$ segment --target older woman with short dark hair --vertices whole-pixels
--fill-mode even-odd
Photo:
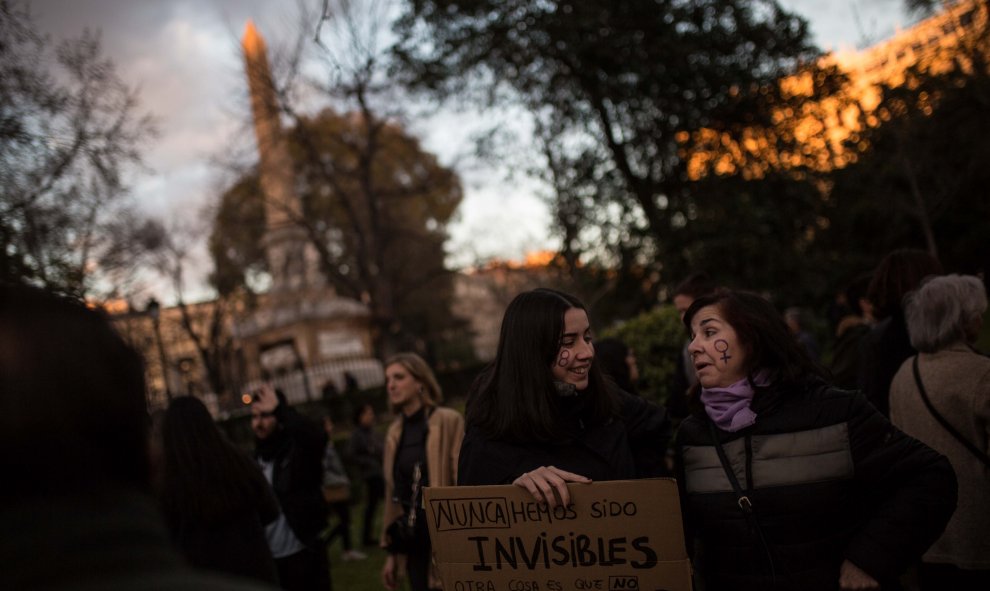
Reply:
[[[891,390],[891,419],[900,428],[948,457],[957,475],[959,486],[958,508],[940,539],[925,553],[920,573],[924,589],[990,589],[990,469],[984,460],[990,447],[990,359],[976,352],[971,346],[979,332],[987,305],[986,291],[980,279],[972,276],[948,275],[932,278],[906,298],[905,315],[912,345],[919,351],[918,355],[905,361],[893,380]],[[933,410],[948,424],[944,426],[922,398],[922,388]]]
[[[818,367],[792,337],[776,308],[759,295],[736,291],[721,291],[696,299],[683,317],[693,336],[689,348],[700,385],[693,413],[682,422],[677,437],[686,526],[696,570],[707,591],[834,591],[838,589],[895,589],[898,577],[939,537],[955,506],[956,485],[948,460],[895,428],[861,394],[831,387]]]

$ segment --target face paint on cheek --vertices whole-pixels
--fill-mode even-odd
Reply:
[[[557,362],[557,366],[563,367],[567,365],[571,354],[569,350],[564,349],[560,351]]]
[[[714,347],[718,353],[722,353],[721,359],[726,365],[731,356],[727,352],[729,349],[729,345],[727,341],[722,339],[719,339],[714,342]]]

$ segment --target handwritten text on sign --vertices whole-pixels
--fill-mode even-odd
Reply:
[[[466,538],[476,545],[478,561],[472,566],[475,571],[509,568],[513,569],[558,566],[608,566],[628,564],[634,569],[644,569],[657,565],[657,552],[649,546],[649,536],[628,537],[622,536],[604,538],[571,531],[550,537],[545,531],[533,540],[520,535],[495,536],[489,535],[474,535]],[[511,528],[515,524],[528,523],[549,523],[578,519],[574,504],[549,508],[546,504],[532,501],[511,501],[505,498],[484,498],[480,499],[444,499],[431,502],[437,531],[495,529]],[[637,505],[631,501],[620,502],[604,499],[592,502],[588,516],[594,519],[622,516],[633,517],[637,514]]]
[[[570,486],[572,504],[552,508],[533,500],[523,489],[510,486],[429,488],[424,491],[434,550],[447,591],[561,591],[573,589],[603,591],[638,591],[642,589],[689,589],[689,568],[684,547],[675,482],[667,480],[594,483]]]

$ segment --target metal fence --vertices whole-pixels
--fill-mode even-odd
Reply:
[[[347,374],[355,380],[352,389],[365,390],[380,387],[384,384],[384,370],[380,361],[372,358],[362,357],[361,358],[339,359],[284,374],[270,380],[275,387],[284,393],[288,402],[293,404],[322,399],[326,393],[332,391],[339,393],[348,391]],[[243,384],[242,393],[250,393],[263,385],[264,381],[255,380]],[[237,409],[226,409],[230,412]]]

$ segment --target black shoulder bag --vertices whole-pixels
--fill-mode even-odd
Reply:
[[[773,583],[775,585],[777,580],[773,556],[753,508],[751,501],[746,493],[742,488],[720,441],[714,422],[708,420],[708,424],[711,436],[719,459],[728,480],[733,489],[737,502],[745,517],[750,529],[751,534],[756,536],[766,555]]]
[[[931,414],[941,425],[948,432],[986,466],[990,469],[990,457],[980,450],[957,430],[935,409],[930,400],[920,378],[918,355],[914,355],[912,365],[913,373],[916,385],[923,401]]]

